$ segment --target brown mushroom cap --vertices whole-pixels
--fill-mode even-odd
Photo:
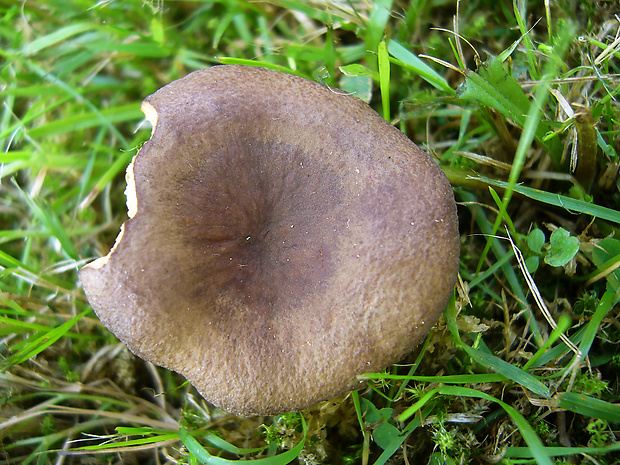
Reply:
[[[360,386],[357,375],[382,369],[404,357],[423,339],[441,314],[453,290],[460,258],[455,199],[446,177],[430,157],[359,99],[292,75],[245,66],[218,66],[194,72],[160,89],[144,101],[142,109],[154,127],[151,139],[142,147],[127,171],[129,217],[109,254],[85,266],[79,273],[87,296],[102,323],[140,357],[184,375],[212,404],[239,415],[274,414],[301,409]]]

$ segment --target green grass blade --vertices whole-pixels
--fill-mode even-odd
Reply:
[[[204,439],[219,449],[234,454],[239,455],[243,455],[256,453],[266,449],[268,446],[257,448],[239,448],[231,444],[215,434],[211,432],[206,432],[208,433],[204,435]]]
[[[359,393],[358,391],[352,391],[351,395],[359,425],[363,440],[362,445],[362,459],[363,463],[368,463],[369,452],[370,444],[370,435],[369,431],[365,428],[364,417],[366,412],[362,410]]]
[[[550,399],[551,395],[548,388],[532,375],[513,365],[495,356],[473,348],[463,343],[461,346],[468,354],[472,359],[482,366],[495,372],[511,380],[538,395]]]
[[[263,61],[259,61],[250,59],[246,59],[231,57],[219,56],[221,57],[217,57],[218,61],[222,64],[235,64],[249,66],[261,67],[290,74],[296,75],[301,77],[310,78],[304,74],[287,67]]]
[[[372,8],[366,25],[364,41],[367,51],[374,52],[378,50],[379,43],[382,41],[387,24],[390,17],[390,13],[392,6],[392,0],[374,0]]]
[[[157,434],[145,438],[131,439],[123,438],[123,440],[118,442],[109,442],[99,445],[94,445],[84,446],[77,448],[71,450],[73,451],[104,451],[109,449],[112,454],[114,449],[127,447],[148,445],[152,444],[156,444],[176,438],[178,441],[179,433],[166,433],[164,434]]]
[[[69,237],[57,214],[53,210],[50,205],[41,200],[39,197],[33,197],[17,187],[23,198],[28,205],[32,214],[46,229],[49,234],[57,239],[62,249],[68,257],[74,260],[78,260],[78,254],[73,245],[73,243]]]
[[[540,118],[541,109],[538,102],[545,101],[539,99],[545,95],[537,95],[538,100],[530,101],[519,83],[506,72],[501,62],[497,58],[492,58],[480,66],[477,72],[468,72],[465,81],[457,91],[457,98],[478,103],[479,105],[491,107],[523,128],[526,136],[522,144],[529,144],[532,136],[547,149],[550,155],[556,162],[560,162],[561,148],[558,140],[545,141],[546,134],[551,131],[551,127]],[[546,85],[539,86],[546,91]]]
[[[550,398],[551,396],[548,388],[532,375],[513,365],[493,355],[471,347],[464,343],[460,338],[456,320],[456,308],[453,297],[444,312],[444,317],[447,326],[457,346],[465,350],[470,357],[480,365],[497,373],[535,393],[546,398]]]
[[[545,452],[552,457],[562,457],[581,454],[596,455],[604,455],[620,451],[620,442],[608,446],[600,447],[545,447]],[[530,449],[525,447],[507,447],[504,457],[509,458],[517,458],[530,459],[534,458]]]
[[[504,205],[503,211],[507,211],[515,187],[525,163],[527,155],[536,136],[545,126],[542,120],[543,110],[545,108],[550,91],[549,80],[558,72],[559,64],[554,60],[550,60],[545,67],[544,79],[533,90],[534,97],[525,116],[523,128],[509,174],[508,184],[504,192],[502,201]],[[572,23],[568,23],[559,41],[556,52],[558,56],[563,57],[573,37],[575,28]],[[499,214],[495,220],[491,234],[481,255],[477,269],[479,272],[504,217]],[[561,154],[559,147],[555,149],[551,146],[547,146],[546,151],[559,167],[561,164]],[[538,141],[543,145],[542,141]]]
[[[408,380],[431,383],[458,384],[469,384],[473,383],[477,384],[484,383],[488,383],[504,381],[506,378],[500,374],[494,373],[485,373],[458,375],[428,376],[406,375],[394,375],[383,373],[371,373],[358,376],[358,379],[381,379],[404,380]]]
[[[425,405],[439,392],[439,387],[434,389],[426,393],[417,401],[398,416],[398,421],[402,422],[408,419]]]
[[[35,338],[31,341],[29,340],[25,346],[18,352],[12,355],[0,363],[0,372],[5,371],[12,366],[23,362],[40,353],[53,344],[63,336],[83,317],[93,311],[89,309],[81,313],[57,327],[50,330],[41,336]]]
[[[607,315],[618,302],[619,298],[618,294],[612,291],[608,290],[603,295],[600,300],[592,317],[587,325],[581,342],[579,348],[583,357],[587,357],[605,316]]]
[[[197,441],[185,427],[180,427],[179,432],[179,437],[188,450],[200,463],[218,465],[228,465],[243,462],[249,462],[244,460],[230,460],[214,456],[204,449],[201,444]],[[307,426],[304,418],[301,416],[303,431],[303,440],[293,448],[276,456],[252,460],[251,463],[256,463],[262,465],[285,465],[296,459],[304,448],[307,432]]]
[[[457,92],[449,85],[447,81],[432,68],[424,62],[416,55],[410,51],[398,42],[392,39],[388,39],[388,51],[394,58],[396,64],[418,75],[434,87],[450,94],[453,95]]]
[[[620,405],[608,402],[584,395],[570,392],[564,392],[559,394],[555,398],[557,401],[557,406],[567,410],[587,417],[600,418],[613,423],[620,423]]]
[[[528,69],[531,77],[534,81],[540,79],[540,73],[537,60],[536,59],[537,50],[534,45],[529,35],[530,32],[525,23],[524,17],[527,17],[527,12],[526,10],[527,2],[517,1],[519,0],[513,0],[513,12],[520,30],[526,55],[529,65]]]
[[[562,208],[574,214],[584,214],[614,222],[620,224],[620,211],[615,210],[578,199],[574,199],[560,194],[556,194],[516,184],[514,187],[515,192],[537,201],[554,206]],[[495,180],[483,176],[479,176],[474,179],[505,189],[508,187],[508,183],[503,181]]]
[[[526,363],[523,367],[523,371],[532,367],[540,366],[537,363],[540,357],[547,353],[549,349],[560,337],[560,335],[566,333],[572,325],[572,321],[569,316],[562,314],[558,320],[556,327],[549,336],[547,340]]]
[[[281,7],[301,12],[318,21],[322,23],[329,23],[334,20],[333,12],[328,12],[321,8],[315,8],[307,4],[307,1],[289,0],[279,0],[278,3]]]
[[[61,119],[52,121],[46,124],[31,129],[29,133],[31,137],[42,138],[75,132],[96,127],[101,125],[103,120],[109,125],[132,121],[139,121],[145,118],[140,109],[140,102],[133,102],[102,110],[74,115]],[[128,142],[123,138],[126,143],[126,148],[128,148]]]
[[[382,102],[383,116],[386,121],[390,121],[390,64],[386,42],[383,41],[379,43],[378,50],[378,66],[380,86]]]
[[[122,143],[124,148],[128,148],[128,144],[127,140],[124,136],[112,123],[119,120],[110,120],[106,114],[108,112],[115,114],[116,110],[114,108],[102,111],[88,100],[84,98],[82,94],[76,89],[33,61],[23,61],[24,65],[29,68],[32,72],[36,74],[42,79],[52,84],[58,88],[72,96],[76,101],[84,104],[89,111],[96,117],[98,123],[107,127]],[[38,127],[31,130],[36,132],[39,128]],[[68,117],[67,119],[76,118],[74,117]],[[94,126],[92,123],[88,128]],[[30,131],[31,138],[34,137]],[[53,126],[55,123],[48,123]],[[126,121],[126,119],[121,119],[121,121]],[[42,138],[42,133],[38,135]]]
[[[175,51],[149,40],[141,40],[130,43],[113,43],[97,42],[88,44],[87,48],[96,53],[106,52],[109,53],[118,53],[132,55],[140,57],[159,58],[163,58],[170,55]]]
[[[485,393],[468,388],[453,386],[443,386],[438,389],[440,394],[445,395],[479,398],[495,402],[503,408],[513,421],[518,428],[522,436],[526,442],[532,455],[535,459],[537,464],[542,465],[553,465],[542,442],[527,420],[513,407],[498,399]]]
[[[391,443],[387,444],[384,450],[374,463],[374,465],[383,465],[388,462],[407,439],[412,432],[422,424],[423,419],[427,418],[432,412],[432,408],[430,406],[426,408],[418,415],[410,421],[400,434],[393,439]]]
[[[21,51],[26,55],[31,55],[39,52],[49,47],[56,45],[65,41],[71,37],[86,32],[96,30],[101,28],[100,25],[93,23],[75,23],[57,30],[49,34],[39,37],[28,43]]]
[[[508,255],[513,255],[512,249],[508,252],[500,240],[492,240],[490,248],[498,262],[503,262],[501,268],[502,272],[509,283],[512,291],[517,296],[517,303],[526,313],[527,322],[532,330],[537,346],[541,346],[544,342],[534,314],[533,314],[531,306],[527,305],[527,297],[522,287],[522,281],[516,274],[515,269],[509,261],[504,261]],[[476,222],[482,233],[489,237],[493,236],[493,232],[492,225],[484,210],[479,209],[476,213]],[[463,201],[469,202],[475,198],[470,192],[461,192],[460,196]],[[498,295],[495,300],[502,300]],[[479,269],[475,277],[480,273]]]
[[[484,399],[499,404],[508,414],[518,428],[521,434],[528,445],[532,456],[536,458],[538,464],[542,464],[551,465],[552,463],[540,439],[528,422],[518,411],[509,405],[498,399],[485,393],[469,388],[454,386],[440,386],[427,393],[417,402],[402,413],[399,417],[399,421],[403,421],[409,418],[434,396],[438,394],[459,397],[471,397]]]
[[[5,336],[13,334],[21,334],[29,332],[47,333],[49,330],[49,325],[47,325],[19,320],[15,318],[10,318],[0,314],[0,336]],[[64,336],[74,339],[92,339],[92,336],[70,332],[66,332]],[[7,313],[0,308],[0,312],[5,314]]]

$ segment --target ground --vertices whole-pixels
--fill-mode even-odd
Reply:
[[[262,459],[265,464],[536,463],[618,463],[620,340],[618,317],[620,244],[615,235],[620,220],[618,103],[620,52],[620,9],[615,1],[372,0],[175,1],[1,1],[0,142],[0,355],[0,463],[224,463]],[[109,250],[126,215],[124,170],[151,132],[140,110],[141,100],[162,86],[194,70],[222,63],[245,63],[291,72],[358,95],[431,155],[450,179],[458,204],[461,240],[460,274],[454,297],[424,343],[402,363],[367,377],[367,387],[299,413],[244,419],[213,409],[181,377],[136,358],[101,325],[85,299],[76,270]]]

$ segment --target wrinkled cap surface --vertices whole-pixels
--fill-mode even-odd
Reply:
[[[361,386],[356,375],[378,371],[404,357],[423,339],[441,314],[455,285],[459,256],[456,208],[451,187],[436,162],[359,99],[292,75],[244,66],[218,66],[194,72],[160,89],[143,101],[143,111],[154,127],[151,139],[142,147],[127,171],[129,217],[109,254],[85,266],[79,274],[89,301],[102,323],[140,357],[184,375],[208,401],[225,410],[242,415],[274,414],[301,409]]]

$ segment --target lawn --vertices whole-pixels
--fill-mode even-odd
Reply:
[[[618,463],[620,412],[620,240],[615,237],[620,221],[620,105],[620,8],[615,0],[559,0],[372,0],[172,1],[0,0],[0,95],[0,464],[99,464],[228,463],[257,460],[264,464],[355,464]],[[452,299],[425,341],[408,358],[382,372],[364,375],[367,387],[302,411],[271,417],[240,418],[210,406],[183,377],[137,358],[99,323],[84,294],[76,272],[88,262],[108,253],[126,217],[125,169],[152,132],[140,109],[142,99],[188,72],[220,64],[246,64],[292,73],[357,95],[431,155],[450,179],[458,205],[461,246],[459,279]]]

